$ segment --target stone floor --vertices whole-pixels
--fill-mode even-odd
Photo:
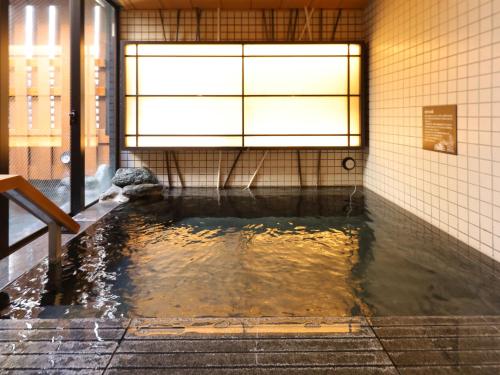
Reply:
[[[500,374],[500,316],[455,317],[316,318],[202,319],[139,319],[114,321],[94,320],[0,320],[0,373],[5,374],[257,374],[407,374]]]

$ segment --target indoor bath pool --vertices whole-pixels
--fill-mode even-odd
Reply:
[[[216,191],[191,189],[175,190],[163,201],[134,203],[120,206],[68,245],[61,272],[49,271],[46,263],[42,263],[4,289],[11,297],[12,305],[0,313],[13,318],[144,317],[218,317],[396,315],[500,315],[500,282],[489,264],[473,250],[371,192],[340,188],[319,189],[285,189]]]

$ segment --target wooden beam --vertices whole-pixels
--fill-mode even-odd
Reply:
[[[332,32],[331,40],[335,40],[336,34],[336,33],[341,16],[342,12],[342,9],[338,9],[337,11],[337,15],[335,23],[333,27]]]
[[[162,10],[160,10],[158,11],[161,23],[162,29],[164,40],[165,41],[167,41],[168,40],[166,31],[164,18],[163,15]]]
[[[219,190],[220,188],[221,169],[222,159],[222,151],[219,151],[218,167],[217,180],[216,185],[216,189]]]
[[[227,175],[223,185],[222,184],[222,189],[225,189],[228,182],[238,161],[243,151],[241,150],[240,150],[237,155],[229,171],[228,175]]]
[[[268,150],[267,152],[266,150],[258,165],[248,184],[245,189],[250,189],[252,185],[262,166],[264,161],[268,154]]]
[[[321,165],[322,151],[320,150],[318,151],[317,166],[317,176],[316,187],[320,187],[321,183]]]
[[[181,187],[184,188],[185,186],[184,180],[177,160],[175,151],[172,151],[171,155],[174,162],[174,167],[175,165],[176,172],[180,181]]]
[[[308,31],[309,38],[312,42],[312,32],[311,19],[315,10],[314,8],[310,9],[310,10],[306,7],[304,7],[305,19],[305,23],[301,33],[299,37],[299,41],[301,41],[306,31]]]
[[[299,182],[301,189],[303,186],[302,172],[301,163],[301,159],[300,150],[297,150],[297,166],[298,172]]]
[[[170,164],[169,155],[169,151],[165,151],[164,155],[165,159],[166,169],[167,167],[167,173],[168,187],[169,189],[172,188],[172,180]]]

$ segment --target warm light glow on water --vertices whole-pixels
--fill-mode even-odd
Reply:
[[[500,283],[481,265],[459,255],[461,245],[455,240],[432,230],[427,224],[371,193],[356,193],[353,203],[349,204],[350,189],[287,190],[245,191],[224,191],[218,196],[214,190],[188,190],[182,195],[171,196],[166,201],[125,205],[113,211],[88,232],[70,243],[60,279],[48,273],[45,263],[32,270],[6,289],[14,304],[0,314],[18,318],[25,317],[215,317],[402,315],[486,315],[500,313]]]
[[[357,230],[352,230],[350,234],[321,223],[322,219],[271,218],[261,219],[239,219],[189,218],[165,229],[151,241],[151,233],[131,238],[128,243],[132,248],[129,254],[130,262],[136,266],[129,268],[128,276],[134,288],[122,296],[136,316],[174,316],[178,314],[192,316],[281,316],[285,315],[306,316],[345,316],[359,310],[360,303],[355,296],[357,292],[349,277],[358,260]],[[308,228],[313,222],[315,229]]]

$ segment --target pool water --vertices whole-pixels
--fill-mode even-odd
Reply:
[[[342,188],[318,189],[270,189],[214,191],[193,189],[173,190],[165,200],[121,205],[68,245],[62,270],[49,270],[45,261],[5,289],[11,296],[12,304],[0,314],[16,318],[109,317],[209,317],[428,315],[475,315],[500,313],[500,281],[473,250],[371,192]]]

